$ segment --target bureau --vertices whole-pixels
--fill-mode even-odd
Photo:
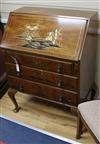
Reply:
[[[72,108],[76,108],[79,103],[86,98],[90,91],[94,90],[93,86],[94,82],[95,68],[95,54],[97,42],[96,34],[94,33],[97,26],[97,12],[70,10],[47,8],[24,7],[14,11],[10,13],[8,21],[2,41],[1,46],[2,51],[5,61],[5,65],[8,76],[9,85],[10,89],[9,88],[8,94],[13,102],[15,106],[14,112],[19,112],[19,106],[17,102],[14,94],[18,91],[26,93],[31,94],[37,98],[54,103],[59,105],[68,106]]]

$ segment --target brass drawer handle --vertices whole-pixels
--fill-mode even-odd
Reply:
[[[23,86],[19,86],[19,91],[23,92],[21,91],[23,91]]]
[[[57,73],[62,73],[62,66],[63,65],[59,64],[57,66]]]
[[[58,81],[57,85],[58,87],[62,87],[63,86],[63,82],[62,81]]]
[[[72,100],[70,99],[65,99],[64,95],[60,95],[59,97],[59,101],[63,103],[72,103]]]
[[[63,103],[64,103],[64,96],[62,95],[59,96],[59,101]]]
[[[77,70],[78,64],[76,63],[72,63],[71,68],[71,72],[73,73],[77,73],[78,71]]]

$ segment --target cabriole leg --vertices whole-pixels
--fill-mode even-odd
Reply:
[[[17,90],[9,88],[11,89],[8,90],[8,94],[15,107],[13,111],[16,113],[19,111],[20,107],[19,107],[17,102],[15,98],[15,93],[16,95]]]

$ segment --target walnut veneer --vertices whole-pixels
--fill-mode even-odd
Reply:
[[[96,43],[97,41],[95,33],[94,35],[94,30],[96,27],[96,23],[97,13],[93,12],[67,10],[44,8],[25,7],[14,11],[10,13],[9,18],[3,39],[1,45],[2,51],[4,55],[5,59],[5,64],[8,75],[9,85],[11,89],[8,93],[14,103],[15,107],[15,111],[19,111],[19,107],[14,96],[17,90],[23,92],[31,94],[38,98],[46,100],[55,103],[76,108],[79,103],[88,95],[89,91],[93,88],[95,70],[95,59]]]

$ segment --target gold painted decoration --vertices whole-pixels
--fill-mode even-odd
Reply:
[[[48,35],[44,38],[41,37],[39,33],[40,33],[40,28],[41,28],[39,24],[33,25],[35,24],[31,24],[29,25],[25,25],[25,26],[22,31],[24,31],[18,36],[21,40],[22,39],[27,43],[23,45],[23,47],[27,47],[36,49],[40,49],[41,50],[45,48],[53,47],[60,48],[59,40],[58,40],[61,35],[61,30],[56,28],[56,29],[53,30],[46,34]]]

